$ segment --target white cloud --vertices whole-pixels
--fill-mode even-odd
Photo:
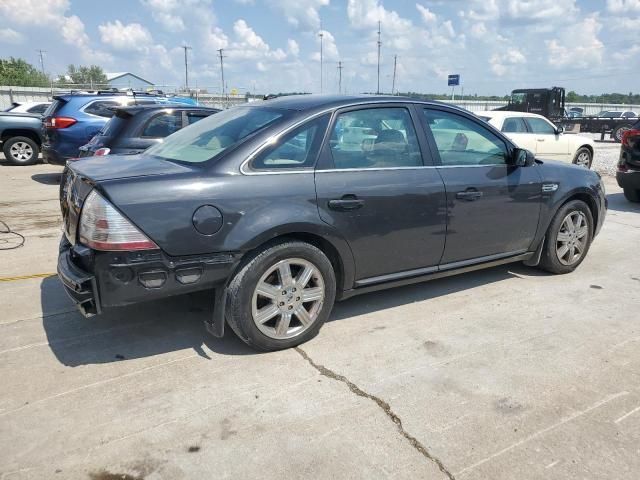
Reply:
[[[322,36],[323,57],[323,61],[336,61],[340,59],[340,55],[338,50],[334,36],[328,31],[322,29],[323,38]],[[320,61],[320,54],[318,50],[317,52],[313,53],[311,57],[314,61]],[[320,37],[318,37],[316,41],[317,48],[319,49],[320,41]]]
[[[2,0],[0,3],[0,16],[14,24],[21,25],[37,26],[58,25],[62,23],[65,12],[69,9],[70,5],[69,0]]]
[[[526,63],[526,59],[523,53],[516,48],[511,48],[501,54],[493,54],[489,61],[492,71],[498,76],[502,76],[509,72],[511,67],[517,65]]]
[[[426,7],[423,6],[419,4],[416,4],[416,7],[418,10],[424,23],[428,24],[428,25],[432,24],[436,22],[437,18],[436,14],[431,11]]]
[[[144,51],[153,43],[153,39],[149,31],[139,23],[123,24],[119,19],[114,22],[109,22],[99,25],[98,28],[102,42],[110,46],[115,50],[136,51]]]
[[[234,58],[247,59],[251,59],[266,58],[277,61],[284,60],[287,55],[282,49],[278,48],[274,50],[249,26],[245,20],[239,19],[234,24],[233,28],[237,41],[230,46],[230,53]]]
[[[319,29],[321,24],[319,11],[321,7],[329,5],[330,0],[269,0],[269,5],[284,15],[288,23],[301,30],[306,31],[311,31]]]
[[[613,13],[625,13],[636,12],[640,13],[640,0],[607,0],[607,10]]]
[[[10,28],[0,28],[0,42],[3,43],[14,44],[18,44],[23,43],[25,39],[24,35]]]
[[[548,63],[552,66],[557,68],[569,66],[577,68],[583,68],[596,66],[602,63],[604,45],[597,36],[602,27],[596,14],[585,18],[581,21],[563,30],[558,37],[545,42],[548,50]]]
[[[300,50],[299,45],[296,41],[292,39],[288,39],[288,50],[290,54],[294,56],[298,56]]]
[[[629,47],[629,48],[617,51],[613,54],[613,58],[617,61],[626,61],[637,56],[640,60],[640,44],[635,44]]]

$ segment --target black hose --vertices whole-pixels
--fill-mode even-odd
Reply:
[[[25,242],[25,237],[21,234],[12,230],[4,221],[0,220],[0,224],[4,227],[0,230],[0,234],[7,234],[14,235],[20,239],[20,244],[10,245],[8,238],[0,238],[0,250],[9,250],[18,248],[23,246]],[[5,244],[9,244],[7,247]]]

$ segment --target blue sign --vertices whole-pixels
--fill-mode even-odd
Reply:
[[[452,75],[448,75],[448,86],[459,86],[460,84],[460,75],[458,74],[454,74]]]

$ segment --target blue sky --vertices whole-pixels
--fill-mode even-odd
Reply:
[[[108,72],[130,71],[157,84],[175,86],[184,85],[183,44],[189,44],[190,84],[216,91],[221,90],[217,49],[224,48],[227,87],[264,93],[284,91],[320,92],[319,31],[323,32],[324,62],[323,91],[338,92],[338,61],[343,61],[343,92],[376,91],[376,32],[378,20],[382,25],[381,90],[391,92],[394,54],[398,56],[397,86],[400,91],[446,92],[446,74],[460,73],[466,93],[504,94],[515,88],[559,85],[584,93],[640,91],[640,34],[640,0],[255,0],[111,0],[105,3],[86,0],[0,0],[0,57],[17,56],[38,65],[37,49],[45,49],[45,70],[54,75],[64,72],[67,64],[98,64]]]

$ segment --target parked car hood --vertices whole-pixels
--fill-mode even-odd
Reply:
[[[171,162],[147,155],[105,155],[107,156],[88,157],[69,162],[70,168],[79,175],[86,178],[97,181],[145,176],[176,174],[192,172],[195,167]]]

